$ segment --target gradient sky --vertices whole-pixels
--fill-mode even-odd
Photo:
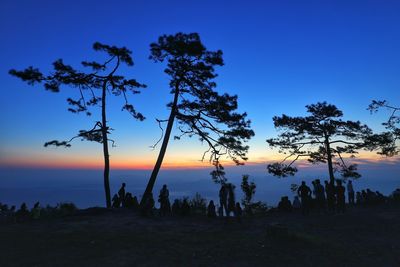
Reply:
[[[122,73],[148,85],[142,94],[131,97],[131,101],[148,119],[143,122],[134,121],[127,112],[121,112],[122,98],[113,98],[108,108],[110,126],[115,129],[111,137],[117,141],[117,146],[110,151],[112,168],[151,168],[159,152],[148,148],[161,136],[155,118],[166,119],[170,111],[165,107],[172,97],[169,93],[168,78],[163,72],[164,66],[148,60],[150,43],[156,41],[159,35],[180,32],[198,32],[209,50],[221,49],[224,53],[225,66],[217,69],[219,91],[239,95],[239,110],[247,112],[256,135],[250,143],[249,161],[262,162],[279,157],[266,146],[265,139],[277,135],[272,123],[272,117],[284,113],[292,116],[305,114],[305,105],[321,101],[328,101],[343,110],[345,119],[361,120],[376,130],[381,130],[380,124],[388,115],[387,111],[372,115],[365,109],[372,99],[386,99],[399,107],[400,91],[400,3],[396,1],[232,1],[73,1],[30,1],[2,0],[0,4],[0,31],[2,38],[0,45],[0,76],[2,93],[0,100],[0,166],[80,167],[102,167],[102,152],[100,144],[76,141],[71,148],[44,148],[42,143],[55,139],[66,140],[82,129],[89,129],[97,118],[68,113],[65,99],[70,96],[77,96],[75,91],[67,88],[58,94],[47,92],[40,85],[32,87],[7,74],[10,68],[20,69],[32,65],[47,73],[55,59],[63,58],[65,63],[78,67],[82,60],[96,59],[96,54],[90,49],[95,41],[127,47],[133,51],[135,67],[124,69]],[[204,147],[194,138],[170,142],[165,161],[164,167],[198,166]],[[374,157],[371,153],[363,157]]]

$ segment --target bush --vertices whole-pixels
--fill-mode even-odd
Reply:
[[[252,206],[252,198],[253,198],[256,191],[256,185],[253,181],[249,183],[249,175],[243,175],[242,178],[241,188],[244,194],[244,196],[242,200],[242,204],[244,207],[245,208],[245,212],[250,215],[253,213]]]
[[[74,214],[78,209],[77,208],[74,203],[59,203],[58,205],[58,209],[61,216],[70,215]]]
[[[196,193],[192,200],[189,201],[190,205],[192,213],[192,214],[199,215],[206,215],[207,208],[207,204],[206,199],[205,199],[198,193]]]
[[[55,206],[55,207],[48,205],[46,207],[41,209],[41,218],[53,218],[66,216],[70,215],[75,214],[78,209],[73,203],[60,203]]]
[[[259,201],[257,202],[252,203],[251,202],[250,207],[252,211],[252,214],[256,215],[260,215],[265,214],[268,210],[267,203],[266,203]]]

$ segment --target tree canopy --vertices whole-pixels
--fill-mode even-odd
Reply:
[[[209,152],[209,159],[215,166],[220,167],[219,160],[221,155],[226,155],[239,165],[247,159],[246,154],[249,146],[242,144],[255,134],[250,128],[250,120],[246,119],[247,113],[237,113],[238,104],[236,95],[220,94],[214,90],[216,86],[214,79],[217,75],[214,66],[223,66],[222,50],[208,51],[201,42],[199,35],[195,33],[189,34],[179,33],[175,35],[165,35],[159,38],[158,43],[151,44],[151,58],[156,62],[168,60],[168,65],[165,72],[171,76],[170,85],[172,89],[171,93],[179,92],[180,100],[177,105],[176,118],[181,135],[175,136],[176,140],[185,135],[190,137],[196,135],[201,142],[206,142],[209,148],[203,155],[203,159]]]
[[[51,92],[59,92],[62,85],[75,88],[80,92],[78,99],[68,98],[67,101],[71,107],[67,110],[74,113],[85,112],[89,117],[91,114],[88,107],[93,106],[97,106],[101,105],[102,95],[95,89],[102,89],[106,83],[107,90],[116,96],[123,95],[125,102],[122,109],[128,111],[135,119],[143,120],[144,116],[139,112],[136,111],[133,105],[129,103],[127,93],[137,94],[141,92],[138,89],[147,87],[133,79],[127,79],[123,76],[115,74],[122,62],[128,66],[133,66],[132,52],[125,47],[119,48],[115,46],[110,46],[97,42],[93,44],[93,50],[107,53],[109,57],[106,61],[101,63],[94,61],[81,61],[83,67],[91,69],[89,72],[76,70],[71,66],[64,63],[61,58],[53,62],[53,71],[47,75],[43,74],[39,69],[31,66],[20,72],[12,68],[9,72],[10,74],[17,77],[31,85],[38,83],[42,83],[45,89]],[[112,62],[115,65],[111,66]]]
[[[366,148],[366,138],[372,134],[371,130],[368,126],[358,121],[341,120],[343,113],[335,106],[322,101],[318,103],[306,106],[307,112],[311,115],[303,117],[292,117],[285,115],[273,117],[274,124],[275,128],[282,131],[277,138],[273,138],[266,140],[270,147],[279,149],[279,152],[286,155],[282,161],[268,165],[268,172],[274,175],[282,177],[289,175],[293,175],[297,172],[297,168],[293,164],[300,159],[307,159],[311,164],[327,163],[328,167],[330,180],[334,180],[334,172],[337,171],[345,178],[356,178],[360,177],[356,164],[347,164],[344,158],[344,154],[354,158],[359,149]]]

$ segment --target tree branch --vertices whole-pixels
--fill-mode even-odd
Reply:
[[[154,145],[150,146],[150,147],[153,151],[159,143],[159,141],[160,143],[164,135],[164,130],[161,125],[162,122],[166,122],[169,120],[162,120],[156,119],[156,120],[158,123],[158,125],[161,130],[161,135],[160,137]]]

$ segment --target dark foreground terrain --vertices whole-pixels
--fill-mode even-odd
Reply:
[[[15,224],[0,224],[0,266],[381,266],[400,266],[400,206],[389,205],[364,208],[353,208],[343,215],[322,215],[312,214],[306,218],[298,214],[285,214],[277,213],[255,218],[244,218],[241,223],[233,220],[198,218],[144,218],[127,211],[88,210],[73,216]]]

